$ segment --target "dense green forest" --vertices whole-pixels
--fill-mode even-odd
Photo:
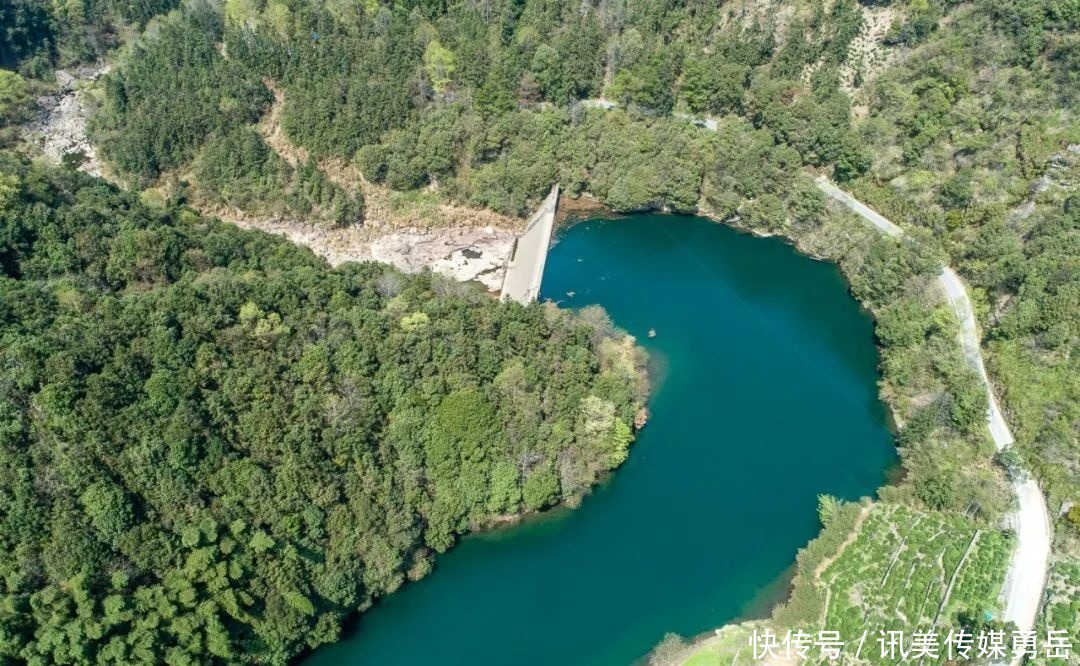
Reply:
[[[18,139],[20,123],[29,119],[32,113],[31,102],[30,86],[24,78],[15,72],[0,69],[0,149],[15,143]]]
[[[143,27],[152,17],[179,7],[179,0],[69,0],[65,2],[52,2],[48,0],[7,0],[0,8],[0,67],[19,70],[29,76],[48,77],[54,66],[91,61],[102,56],[121,42],[120,32]]]
[[[1002,396],[1021,450],[1055,503],[1080,500],[1080,446],[1075,424],[1080,423],[1080,372],[1073,352],[1080,341],[1080,123],[1075,111],[1080,100],[1080,4],[1029,1],[948,7],[949,28],[931,31],[902,63],[887,69],[865,94],[869,115],[855,127],[876,155],[871,171],[851,186],[858,195],[897,222],[928,230],[975,292],[992,371],[1001,378]],[[946,8],[931,4],[927,11],[936,25]]]
[[[336,639],[343,617],[430,570],[433,558],[467,530],[583,496],[600,475],[624,461],[645,392],[640,352],[595,312],[579,317],[548,307],[496,303],[485,295],[429,275],[405,277],[375,263],[330,269],[313,254],[267,234],[246,232],[177,207],[147,208],[135,196],[78,173],[46,170],[4,157],[0,168],[9,177],[0,195],[0,457],[0,598],[0,654],[5,662],[126,664],[281,663],[305,648]]]
[[[1080,500],[1080,369],[1073,354],[1080,339],[1080,128],[1080,5],[1074,0],[863,0],[737,1],[566,0],[423,2],[240,0],[217,2],[17,0],[0,8],[0,68],[0,102],[0,144],[27,115],[31,88],[55,66],[97,57],[122,41],[92,120],[92,135],[116,176],[136,190],[174,179],[201,202],[340,225],[364,223],[364,198],[331,180],[326,160],[352,164],[371,182],[516,215],[529,211],[555,181],[572,197],[587,191],[615,210],[697,211],[760,233],[781,234],[842,268],[856,297],[873,311],[882,355],[881,394],[895,414],[904,475],[881,495],[916,510],[960,514],[982,526],[994,525],[1010,505],[1007,477],[1021,463],[1038,477],[1056,517],[1056,580],[1073,580],[1080,549],[1080,511],[1057,511]],[[376,342],[380,351],[402,336],[419,336],[434,351],[443,311],[461,322],[454,336],[479,326],[500,341],[515,322],[537,337],[520,354],[529,404],[572,451],[582,426],[576,409],[625,427],[639,397],[614,377],[631,365],[609,341],[553,314],[472,304],[444,282],[386,276],[372,267],[326,271],[305,255],[180,212],[154,212],[103,186],[10,166],[21,174],[0,179],[0,200],[21,210],[71,209],[71,198],[50,192],[101,191],[107,206],[74,197],[95,220],[153,217],[180,240],[162,241],[126,221],[109,238],[127,239],[80,279],[49,277],[58,311],[113,325],[128,319],[100,314],[97,289],[108,302],[146,302],[227,280],[229,289],[175,307],[199,312],[199,336],[226,324],[232,333],[213,343],[235,354],[244,330],[262,330],[258,368],[304,358],[314,324],[297,309],[307,298],[333,305],[339,281],[375,286],[341,296],[371,300],[363,326],[386,326],[398,336]],[[288,623],[266,629],[252,608],[273,608],[327,641],[344,610],[386,590],[454,533],[503,511],[484,502],[446,508],[433,490],[403,486],[407,528],[365,548],[398,564],[393,575],[362,570],[363,587],[344,605],[314,588],[318,575],[251,574],[246,621],[221,620],[230,637],[239,632],[260,655],[299,647],[263,641]],[[931,285],[941,264],[955,266],[972,290],[989,368],[1018,447],[997,458],[983,428],[985,396],[955,346],[955,323]],[[413,417],[486,399],[514,447],[526,412],[507,413],[504,351],[472,340],[462,373],[477,380],[470,394],[453,382],[407,408]],[[547,450],[542,466],[518,470],[519,501],[577,495],[603,466],[587,452],[572,476],[545,466],[558,454]],[[827,206],[807,174],[826,174],[907,230],[911,242],[889,239]],[[2,266],[50,264],[92,252],[75,226],[29,251],[5,242]],[[187,326],[169,335],[139,332],[151,351],[124,351],[128,359],[156,358],[158,346],[208,372],[225,372],[186,346]],[[190,551],[251,542],[249,518],[241,535],[204,529],[194,508],[195,546],[173,545],[171,567]],[[281,130],[306,158],[289,161],[268,145],[261,130],[278,91],[282,95]],[[343,537],[324,526],[321,551],[262,528],[273,543],[294,545],[293,561],[309,566]],[[531,374],[542,359],[569,349],[582,368],[565,380]],[[306,408],[292,397],[302,380],[275,375],[271,414]],[[214,259],[219,236],[274,248],[270,255]],[[429,431],[439,419],[401,419],[367,424],[390,447],[399,428]],[[358,399],[385,417],[400,407],[384,398],[404,385],[395,377]],[[19,635],[55,610],[31,597],[18,608]],[[320,279],[303,282],[262,265],[269,257],[310,266]],[[99,562],[121,557],[133,586],[153,579],[118,547],[105,544]],[[137,465],[114,451],[96,458],[114,481]],[[571,390],[568,405],[548,409],[565,385],[592,388],[604,407]],[[126,530],[149,516],[149,501],[128,500]],[[32,347],[79,344],[86,334],[78,327]],[[870,13],[890,16],[886,29],[867,45]],[[297,614],[281,590],[310,599],[312,615]],[[46,521],[24,528],[28,535],[75,528]],[[120,376],[135,377],[148,366],[115,360]],[[238,308],[224,324],[216,304],[227,295]],[[202,448],[234,441],[208,432],[196,438]],[[95,433],[89,444],[105,452],[116,433]],[[621,105],[610,112],[581,101],[603,97]],[[87,511],[80,485],[65,511]],[[4,320],[22,321],[40,306],[21,306]],[[19,418],[45,418],[37,397]],[[151,433],[171,432],[135,408]],[[386,520],[363,532],[381,535],[399,523]],[[707,131],[686,116],[714,119],[716,131]],[[55,392],[82,409],[82,393]],[[37,566],[38,582],[52,579],[48,566]],[[16,600],[35,589],[17,580]],[[97,579],[88,599],[112,585]],[[94,627],[100,640],[123,632]],[[188,523],[165,531],[182,539]],[[491,461],[491,479],[508,472]],[[623,437],[612,431],[615,458]]]
[[[277,166],[252,149],[246,159],[223,147],[265,112],[271,97],[263,81],[274,81],[286,97],[281,123],[288,138],[315,157],[350,159],[368,179],[400,190],[436,185],[450,198],[514,214],[524,214],[556,180],[572,195],[588,190],[619,211],[663,207],[687,211],[696,209],[704,167],[716,161],[706,136],[665,116],[677,102],[692,113],[743,113],[766,135],[767,143],[786,146],[794,163],[835,168],[839,178],[860,174],[871,162],[850,130],[848,98],[838,89],[836,66],[822,67],[806,87],[795,79],[801,67],[824,56],[831,63],[853,36],[847,24],[859,16],[853,3],[841,2],[813,27],[825,49],[779,50],[769,26],[755,23],[721,41],[708,57],[697,53],[716,36],[690,33],[671,44],[670,28],[704,26],[717,19],[720,10],[707,2],[691,8],[651,3],[611,3],[583,13],[571,2],[456,4],[442,10],[428,6],[231,1],[220,11],[198,1],[156,23],[107,79],[105,102],[95,120],[102,152],[126,179],[143,186],[197,158],[207,167],[195,179],[209,189],[241,191],[251,200],[278,181]],[[611,118],[573,102],[601,95],[612,52],[617,54],[610,94],[631,108],[631,115]],[[244,165],[220,164],[227,155]]]

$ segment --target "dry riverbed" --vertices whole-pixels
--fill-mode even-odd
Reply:
[[[366,203],[366,221],[360,226],[333,228],[294,219],[257,217],[235,209],[202,205],[197,195],[192,198],[193,206],[241,227],[281,235],[298,244],[305,245],[334,265],[350,261],[376,261],[390,264],[404,272],[413,273],[428,269],[456,280],[478,282],[490,291],[499,292],[516,233],[524,224],[519,219],[442,202],[436,193],[426,193],[419,201],[401,202],[399,195],[367,182],[348,164],[333,160],[322,160],[319,165],[332,180],[343,187],[362,190]],[[66,163],[98,177],[106,173],[85,128],[92,109],[86,97],[94,84],[110,68],[104,63],[68,71],[56,70],[57,92],[37,98],[37,115],[27,128],[26,140],[44,159],[57,164]],[[270,83],[277,99],[259,128],[271,146],[290,163],[295,163],[298,152],[279,129],[282,94]],[[175,175],[163,177],[155,191],[164,195],[180,181]]]
[[[26,138],[49,160],[58,163],[65,161],[92,175],[103,176],[102,165],[86,132],[88,109],[85,97],[85,86],[91,84],[108,71],[108,65],[100,63],[77,68],[71,71],[57,70],[55,74],[58,87],[56,91],[38,98],[35,118],[29,125]]]
[[[505,271],[505,262],[512,248],[515,234],[512,229],[493,226],[455,226],[426,229],[413,227],[382,233],[372,233],[361,227],[333,228],[291,220],[252,219],[237,214],[210,212],[243,228],[256,229],[284,236],[293,242],[310,248],[333,265],[354,261],[375,261],[390,264],[406,273],[416,273],[426,268],[459,281],[477,281],[490,291],[500,291]]]

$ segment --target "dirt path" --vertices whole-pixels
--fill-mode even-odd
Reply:
[[[857,538],[863,524],[869,512],[869,508],[863,505],[850,532],[843,542],[839,545],[836,552],[818,564],[814,571],[814,579],[820,581],[821,576]]]
[[[444,203],[435,193],[425,193],[412,198],[367,181],[357,169],[343,159],[321,158],[316,164],[332,182],[347,191],[361,191],[365,202],[365,223],[360,226],[333,228],[291,219],[267,219],[245,215],[241,211],[213,210],[214,214],[239,226],[282,235],[294,242],[309,247],[335,265],[349,261],[377,261],[390,264],[405,272],[412,273],[426,268],[459,281],[477,281],[493,292],[502,287],[506,261],[511,251],[516,230],[522,226],[521,220],[492,212]],[[271,79],[263,81],[274,95],[274,102],[257,127],[267,144],[285,161],[294,167],[310,160],[307,151],[292,144],[282,129],[281,120],[285,105],[285,94]]]
[[[854,543],[869,512],[869,507],[863,505],[850,532],[845,539],[838,547],[836,552],[820,562],[813,572],[815,582],[821,583],[821,577],[828,568]],[[825,626],[832,591],[830,586],[825,586],[825,597],[822,607],[822,612],[819,622],[820,626]]]
[[[934,619],[933,626],[937,626],[943,612],[950,598],[959,574],[974,548],[981,534],[981,530],[976,530],[971,539],[964,553],[952,574]]]
[[[360,173],[344,160],[320,159],[318,165],[332,182],[347,190],[360,190],[364,196],[366,217],[364,225],[336,228],[295,219],[258,217],[235,208],[212,205],[192,193],[192,205],[203,212],[246,229],[256,229],[286,237],[291,241],[308,247],[334,265],[350,261],[377,261],[390,264],[409,274],[428,269],[460,281],[476,281],[492,292],[502,287],[505,262],[511,250],[516,231],[524,225],[522,220],[488,211],[445,203],[435,193],[401,194],[366,181]],[[109,64],[101,63],[70,72],[57,70],[58,92],[38,99],[38,117],[27,127],[26,140],[36,145],[47,158],[56,163],[82,155],[81,170],[101,177],[105,170],[86,131],[88,112],[84,97],[86,87],[108,72]],[[307,152],[292,145],[280,127],[285,94],[270,81],[265,82],[274,95],[274,103],[257,127],[267,144],[293,167],[309,160]],[[166,193],[180,181],[180,174],[163,175],[156,189]]]

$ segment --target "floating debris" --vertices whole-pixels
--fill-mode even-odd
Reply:
[[[648,330],[648,334],[647,334],[649,338],[655,338],[657,334],[655,329],[651,328]]]
[[[569,298],[573,298],[576,294],[576,292],[574,291],[567,291],[566,294]]]

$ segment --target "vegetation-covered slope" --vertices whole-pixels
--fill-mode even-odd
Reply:
[[[350,159],[367,178],[403,190],[436,184],[447,197],[521,215],[557,180],[571,195],[587,189],[620,210],[667,206],[682,211],[696,208],[704,167],[714,159],[706,138],[663,117],[676,105],[696,113],[744,113],[767,132],[768,143],[788,143],[785,160],[823,166],[836,164],[841,176],[853,175],[870,164],[849,129],[849,103],[838,85],[836,67],[824,67],[807,85],[796,79],[802,67],[842,51],[860,17],[856,4],[844,0],[809,28],[827,47],[782,50],[768,21],[748,22],[745,29],[717,31],[712,28],[726,13],[712,4],[607,3],[584,7],[575,2],[427,5],[361,3],[355,6],[275,0],[267,3],[227,2],[222,12],[198,1],[156,23],[108,77],[106,99],[95,123],[102,151],[124,177],[141,186],[196,159],[207,168],[194,181],[209,190],[255,190],[277,181],[276,166],[255,149],[243,154],[221,146],[259,139],[243,133],[270,99],[262,81],[273,81],[286,98],[281,127],[294,144],[318,158]],[[613,119],[571,104],[576,100],[600,96],[606,93],[635,109],[634,117]]]
[[[1020,455],[1049,494],[1052,515],[1063,516],[1056,524],[1056,551],[1047,606],[1037,628],[1080,631],[1069,595],[1075,595],[1075,563],[1080,512],[1065,514],[1058,510],[1080,497],[1076,424],[1080,421],[1080,386],[1074,353],[1080,329],[1080,249],[1077,245],[1077,170],[1080,127],[1074,112],[1080,19],[1075,3],[1035,2],[981,3],[893,3],[879,3],[896,12],[896,21],[884,40],[895,56],[871,83],[853,94],[861,113],[854,126],[875,159],[867,174],[846,186],[891,218],[921,232],[920,242],[938,246],[973,288],[990,370],[1016,437]],[[971,514],[980,495],[962,487],[976,485],[989,490],[988,477],[976,480],[970,471],[988,455],[976,448],[961,452],[937,430],[924,427],[939,420],[944,401],[906,381],[939,363],[923,354],[931,349],[921,342],[907,352],[918,317],[900,300],[876,314],[883,349],[884,391],[903,421],[899,437],[909,481],[881,493],[909,504]],[[833,552],[840,538],[829,529],[802,555],[791,604],[773,617],[783,627],[803,623],[833,627],[814,620],[823,593],[855,606],[858,616],[876,617],[873,574],[816,582],[812,553]],[[970,585],[961,577],[956,587],[968,600],[967,617],[994,610],[997,594],[982,583]],[[888,540],[891,531],[868,521],[869,543],[854,548],[855,552]],[[1009,450],[998,461],[1015,474],[1017,451]],[[931,547],[906,545],[932,558]],[[929,597],[941,600],[943,594],[928,588]]]
[[[887,69],[864,94],[869,115],[856,126],[875,156],[873,169],[853,187],[860,196],[897,222],[928,229],[950,257],[950,263],[973,285],[987,343],[990,370],[1001,379],[1002,400],[1025,458],[1055,502],[1080,500],[1080,451],[1075,425],[1080,422],[1080,375],[1073,354],[1080,339],[1080,124],[1076,111],[1080,96],[1080,4],[1020,0],[956,5],[931,3],[922,15],[936,28],[915,40],[919,44],[898,64]]]
[[[820,536],[800,552],[793,596],[774,613],[781,639],[787,628],[804,631],[816,639],[820,630],[836,631],[845,643],[839,660],[830,660],[816,647],[807,650],[807,658],[799,663],[811,665],[835,663],[895,664],[898,658],[883,655],[878,640],[886,631],[937,631],[944,637],[951,630],[973,632],[997,627],[982,614],[989,610],[998,611],[998,597],[1012,544],[1009,535],[996,530],[980,529],[976,523],[956,514],[916,511],[905,505],[888,502],[837,505],[826,499],[822,505],[825,527]],[[729,666],[735,658],[752,660],[751,633],[777,629],[761,622],[730,626],[689,652],[672,637],[658,650],[653,663],[680,663],[686,666]],[[923,663],[949,663],[946,656],[939,659],[923,657]]]
[[[180,209],[148,210],[133,196],[77,173],[39,170],[5,158],[0,215],[0,517],[0,656],[29,663],[280,663],[304,648],[335,639],[342,617],[429,570],[432,558],[468,529],[584,495],[599,476],[624,460],[643,393],[639,353],[631,341],[552,308],[497,303],[466,288],[427,276],[406,278],[377,265],[349,265],[333,271],[309,253],[272,236],[239,230]]]
[[[962,517],[981,529],[996,529],[1010,502],[1004,475],[1018,461],[1012,452],[997,460],[981,426],[985,397],[955,347],[955,326],[929,279],[943,262],[956,267],[970,286],[980,317],[987,365],[1024,459],[1049,494],[1059,555],[1047,617],[1058,623],[1072,608],[1060,590],[1075,590],[1073,557],[1080,555],[1080,510],[1058,511],[1080,497],[1080,377],[1074,356],[1080,324],[1077,170],[1080,129],[1076,117],[1080,11],[1075,0],[849,0],[674,2],[643,0],[489,2],[303,2],[299,0],[230,0],[220,5],[195,1],[159,20],[119,58],[95,121],[100,149],[129,184],[141,187],[178,173],[208,199],[260,213],[288,212],[345,224],[360,219],[355,194],[326,186],[319,159],[348,160],[371,181],[513,213],[525,212],[556,180],[571,194],[588,190],[616,209],[700,210],[756,231],[783,234],[844,268],[856,296],[874,311],[882,354],[882,395],[895,413],[905,475],[882,495],[938,522]],[[909,232],[919,246],[892,241],[825,207],[802,170],[826,171]],[[306,165],[284,165],[251,126],[266,112],[271,84],[284,95],[283,132],[314,159]],[[59,26],[59,4],[20,0],[19,11],[45,13]],[[619,102],[626,111],[605,112],[574,101],[604,96]],[[672,112],[715,116],[716,132],[699,129]],[[31,74],[42,56],[32,56],[20,65]]]
[[[46,78],[57,64],[62,66],[96,59],[120,42],[122,33],[141,27],[154,16],[172,10],[181,3],[177,0],[78,0],[71,2],[55,3],[48,0],[9,0],[0,5],[0,68],[18,69],[25,75]]]
[[[910,633],[914,628],[968,626],[984,622],[987,610],[999,611],[998,599],[1011,546],[1009,537],[1000,531],[979,529],[976,524],[956,514],[922,513],[901,505],[881,503],[866,506],[846,505],[823,517],[826,527],[819,539],[800,555],[800,569],[807,578],[796,583],[797,593],[776,614],[777,621],[786,626],[797,626],[816,633],[820,626],[838,631],[850,641],[866,631],[875,639],[881,630],[903,630]],[[866,651],[870,663],[886,662],[873,650]]]

